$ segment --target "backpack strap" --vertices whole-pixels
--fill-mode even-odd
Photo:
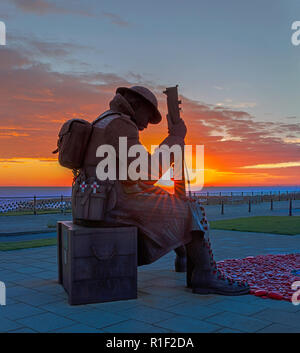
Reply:
[[[112,111],[113,110],[109,110],[107,111],[102,114],[92,122],[93,127],[97,122],[98,122],[111,115],[113,115],[117,114],[121,116],[122,114],[120,112]]]

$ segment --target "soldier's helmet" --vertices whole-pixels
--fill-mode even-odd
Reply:
[[[134,86],[130,87],[121,87],[117,88],[116,93],[123,95],[125,91],[129,91],[135,94],[139,97],[143,99],[145,101],[150,104],[153,109],[153,114],[151,117],[149,122],[152,124],[158,124],[162,119],[162,117],[158,109],[158,104],[157,100],[155,96],[148,88],[141,86]]]

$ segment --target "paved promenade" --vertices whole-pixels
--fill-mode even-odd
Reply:
[[[108,303],[73,306],[67,304],[67,295],[57,281],[56,246],[38,248],[14,251],[0,252],[0,280],[5,282],[7,289],[7,306],[0,306],[0,332],[163,332],[300,332],[300,305],[296,306],[288,302],[257,298],[251,295],[236,297],[227,297],[216,295],[195,295],[185,287],[185,274],[175,273],[173,269],[174,253],[169,254],[153,264],[139,268],[138,279],[138,299]],[[210,234],[216,260],[260,254],[299,252],[299,236],[271,235],[260,233],[249,233],[215,230]]]
[[[0,218],[0,239],[1,241],[1,236],[12,235],[32,234],[37,233],[43,233],[56,231],[55,227],[57,220],[71,220],[72,218],[71,213],[65,214],[66,215],[59,213],[55,214],[50,214],[28,215],[7,216],[1,215]],[[48,227],[51,226],[52,228]]]

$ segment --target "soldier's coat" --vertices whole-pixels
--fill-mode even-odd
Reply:
[[[197,204],[189,201],[180,199],[166,192],[158,186],[154,186],[155,181],[120,181],[116,180],[108,196],[110,206],[105,215],[106,221],[138,226],[139,231],[138,242],[138,265],[149,264],[174,249],[191,241],[191,230],[199,230],[205,232],[203,217],[204,210]],[[97,138],[97,131],[92,137],[83,171],[86,178],[95,177],[96,164],[100,162],[95,156],[96,147],[102,144],[113,145],[119,156],[119,137],[127,137],[128,149],[133,145],[140,144],[138,128],[130,118],[131,111],[122,98],[117,95],[110,105],[111,111],[122,113],[122,115],[116,114],[107,116],[103,119],[99,118],[94,122],[95,130],[100,132]],[[183,139],[175,136],[168,136],[162,143],[171,146],[175,144],[183,145]],[[128,158],[128,165],[135,158]]]

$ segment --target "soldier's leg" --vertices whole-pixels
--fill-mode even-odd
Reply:
[[[205,232],[196,231],[192,233],[192,241],[186,245],[187,255],[187,286],[192,288],[194,293],[203,294],[214,293],[224,295],[237,295],[248,294],[250,289],[247,283],[243,282],[235,281],[228,277],[225,277],[217,268],[216,262],[214,261],[210,241],[205,238]]]
[[[176,254],[175,263],[175,271],[178,272],[186,272],[187,260],[186,254],[186,250],[185,246],[180,246],[174,250]]]

